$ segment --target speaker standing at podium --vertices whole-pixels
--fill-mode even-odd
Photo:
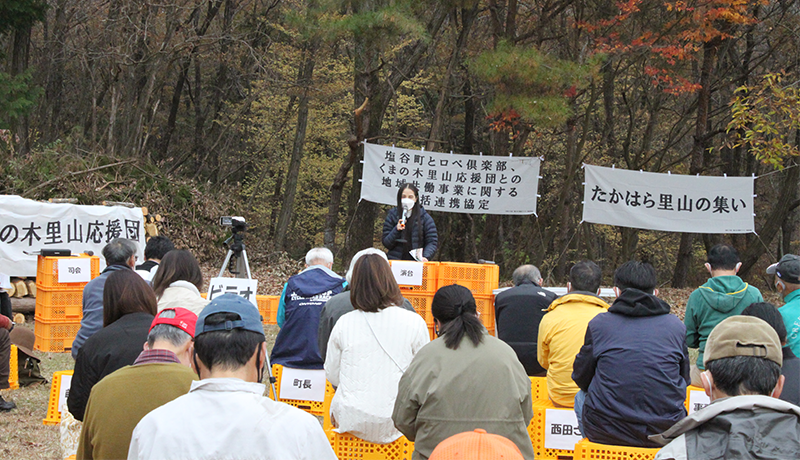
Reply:
[[[438,236],[436,227],[432,217],[420,206],[418,198],[418,188],[411,183],[403,183],[398,190],[397,199],[397,207],[390,210],[387,215],[383,228],[383,235],[382,242],[389,251],[387,255],[390,260],[414,260],[410,252],[416,249],[422,249],[422,256],[420,261],[427,261],[432,258],[438,247]]]

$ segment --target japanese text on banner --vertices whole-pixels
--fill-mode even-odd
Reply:
[[[75,254],[90,250],[101,256],[103,247],[115,238],[126,238],[136,242],[139,247],[138,256],[142,261],[145,242],[142,212],[140,208],[130,208],[115,206],[89,206],[66,204],[43,203],[14,196],[0,195],[0,259],[7,273],[14,276],[36,276],[36,257],[24,253],[52,248],[69,249]]]
[[[700,233],[750,233],[754,231],[753,177],[722,177],[692,176],[632,171],[585,165],[585,177],[583,221],[594,223],[653,230]]]
[[[397,205],[396,193],[400,185],[407,182],[415,185],[419,190],[419,203],[428,210],[450,212],[485,214],[536,214],[538,180],[540,164],[540,158],[506,157],[464,155],[419,151],[369,144],[365,144],[364,165],[361,198],[373,202],[390,205]]]

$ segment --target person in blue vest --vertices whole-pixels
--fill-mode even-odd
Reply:
[[[324,361],[321,356],[318,345],[318,329],[321,310],[327,301],[333,296],[343,291],[347,283],[344,278],[332,271],[333,255],[328,248],[313,248],[306,255],[306,268],[300,273],[289,278],[281,294],[277,316],[277,323],[281,329],[276,339],[270,358],[272,364],[280,364],[291,368],[308,369],[323,369]]]

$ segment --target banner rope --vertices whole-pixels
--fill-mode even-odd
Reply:
[[[796,168],[794,167],[800,166],[800,164],[795,164],[788,167],[770,172],[762,175],[756,176],[753,178],[758,179],[765,177],[778,173],[783,172],[789,169]]]

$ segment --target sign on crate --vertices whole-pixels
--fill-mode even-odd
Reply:
[[[71,258],[61,258],[57,260],[58,268],[58,283],[70,283],[87,282],[91,281],[91,259],[86,257],[76,258],[69,257]]]
[[[546,409],[545,414],[545,433],[544,448],[549,449],[574,450],[575,444],[581,441],[583,437],[580,431],[576,415],[573,410],[557,409]]]
[[[707,406],[710,404],[710,398],[706,394],[704,390],[689,390],[689,396],[688,415]]]
[[[62,413],[67,410],[67,400],[71,384],[72,375],[62,375],[59,381],[59,385],[58,410]]]
[[[256,297],[257,287],[258,281],[254,279],[228,278],[212,278],[209,283],[209,290],[206,298],[210,301],[219,296],[225,294],[230,293],[241,296],[248,300],[258,309]]]
[[[281,375],[280,398],[285,399],[324,402],[326,383],[325,370],[317,370],[297,369],[284,367]]]
[[[423,283],[423,273],[424,263],[420,262],[406,261],[392,261],[391,268],[398,285],[402,285],[421,286]]]

